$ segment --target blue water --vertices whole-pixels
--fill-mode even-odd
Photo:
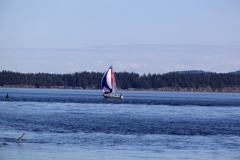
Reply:
[[[30,89],[0,88],[0,159],[24,159],[37,159],[41,160],[50,159],[91,159],[96,160],[149,159],[153,160],[158,159],[224,159],[240,159],[240,93],[212,93],[168,92],[146,91],[123,91],[124,99],[120,100],[104,100],[100,90],[75,90],[53,89]],[[23,141],[18,143],[17,138],[25,133]],[[6,99],[5,97],[8,92],[10,98]],[[3,141],[8,145],[2,145]]]

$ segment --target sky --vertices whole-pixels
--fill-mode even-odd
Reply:
[[[46,73],[72,73],[84,71],[104,72],[112,64],[116,72],[133,72],[141,74],[146,73],[159,73],[161,74],[174,71],[197,70],[201,70],[222,73],[240,70],[240,0],[204,0],[200,1],[184,0],[130,0],[88,0],[90,1],[72,0],[0,0],[0,70],[8,70],[16,72],[31,73],[45,72]]]

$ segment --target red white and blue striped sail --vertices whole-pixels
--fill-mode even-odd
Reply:
[[[113,68],[111,65],[109,68],[104,74],[101,81],[101,86],[103,90],[103,93],[106,94],[113,93],[117,93],[117,89],[114,75]]]

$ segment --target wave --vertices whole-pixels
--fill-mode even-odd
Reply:
[[[197,117],[197,113],[194,117],[188,116],[175,116],[170,114],[165,116],[155,115],[148,113],[134,114],[134,112],[128,113],[109,113],[102,111],[103,113],[83,111],[85,112],[70,112],[66,110],[66,112],[53,112],[49,111],[43,112],[31,112],[27,113],[21,112],[17,114],[11,113],[0,113],[1,118],[0,121],[7,129],[11,128],[15,130],[23,130],[26,132],[42,133],[43,132],[63,134],[68,133],[77,133],[81,132],[86,133],[102,133],[109,134],[132,135],[196,135],[235,135],[240,136],[240,120],[238,116],[218,117],[213,118],[211,117],[202,117],[204,116]]]

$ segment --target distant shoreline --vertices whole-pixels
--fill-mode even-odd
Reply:
[[[144,89],[133,88],[123,89],[119,88],[119,90],[137,91],[167,91],[184,92],[211,92],[228,93],[240,93],[240,87],[238,86],[233,86],[233,87],[215,88],[207,87],[191,88],[173,87],[168,87],[153,89],[154,88]],[[80,87],[64,86],[38,86],[38,87],[34,85],[2,85],[0,88],[37,88],[54,89],[71,89],[88,90],[93,90],[95,89],[100,90],[100,88],[93,88],[89,87],[85,88]]]

